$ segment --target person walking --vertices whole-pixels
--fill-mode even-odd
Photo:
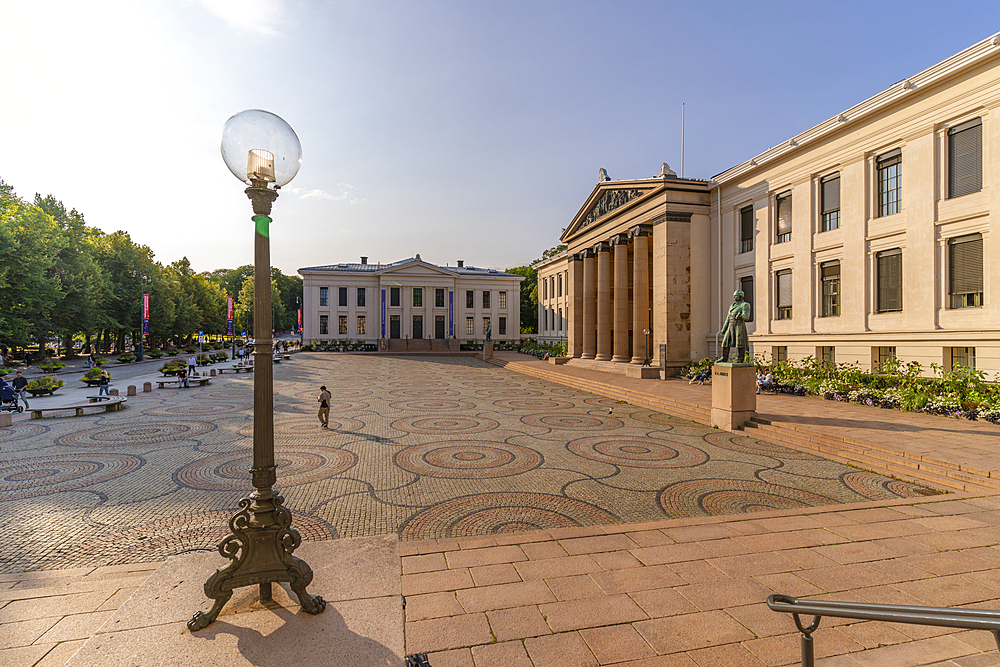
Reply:
[[[107,396],[110,401],[110,395],[109,391],[110,385],[110,376],[106,370],[102,369],[101,370],[99,381],[99,395],[98,393],[99,401],[101,396]]]
[[[188,359],[187,363],[188,365],[188,375],[192,375],[195,371],[197,362],[195,356],[191,355]]]
[[[24,396],[24,392],[28,382],[22,375],[22,371],[16,371],[16,377],[12,383],[13,388],[15,392],[15,407],[18,400],[23,401],[25,408],[29,408],[28,402]]]
[[[321,428],[328,428],[329,414],[329,403],[332,397],[331,393],[327,390],[326,386],[320,386],[321,392],[319,395],[318,400],[320,405],[318,415],[320,422]]]

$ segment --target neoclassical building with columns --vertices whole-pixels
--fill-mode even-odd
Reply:
[[[812,357],[869,367],[891,358],[947,368],[967,365],[992,375],[1000,370],[1000,301],[992,291],[1000,282],[1000,122],[1000,36],[996,34],[920,72],[708,180],[678,178],[665,166],[656,178],[612,181],[602,169],[598,182],[561,236],[568,252],[537,265],[540,285],[539,338],[568,341],[572,362],[625,373],[645,360],[647,336],[651,361],[671,373],[691,359],[717,354],[721,326],[735,289],[743,290],[752,309],[748,330],[752,353],[775,359]]]

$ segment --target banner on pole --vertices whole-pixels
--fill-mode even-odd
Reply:
[[[233,296],[227,294],[227,335],[234,336],[234,311]]]
[[[150,296],[147,292],[142,295],[142,335],[149,335],[149,300]]]

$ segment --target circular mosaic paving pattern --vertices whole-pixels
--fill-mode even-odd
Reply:
[[[612,523],[620,520],[614,515],[589,503],[557,495],[533,493],[509,493],[503,492],[454,498],[432,506],[412,516],[400,530],[400,539],[432,538],[486,534]]]
[[[353,467],[358,459],[350,451],[320,446],[310,446],[307,450],[282,447],[275,454],[279,488],[301,485],[335,476]],[[243,451],[216,455],[189,464],[176,472],[174,478],[179,485],[206,490],[236,490],[247,489],[250,482],[249,470],[252,466],[252,451]]]
[[[86,430],[74,433],[58,438],[56,442],[63,445],[91,447],[96,446],[146,444],[183,439],[190,439],[215,430],[217,426],[211,422],[174,420],[169,422],[140,422]]]
[[[19,423],[9,427],[0,428],[0,442],[11,442],[40,435],[49,431],[48,427],[39,424]]]
[[[315,390],[302,391],[295,393],[294,396],[304,399],[315,401],[318,397],[320,393],[319,386],[326,385],[331,393],[335,395],[338,400],[363,398],[372,395],[372,391],[367,389],[347,387],[348,388],[336,387],[332,381],[328,380],[317,384]]]
[[[737,452],[780,459],[811,460],[821,460],[817,456],[750,437],[725,433],[708,433],[703,436],[705,441],[711,444],[724,449]]]
[[[0,464],[0,501],[22,499],[86,487],[120,477],[143,466],[144,460],[133,455],[93,453],[85,457],[59,456],[33,458]]]
[[[591,460],[614,465],[639,468],[675,468],[696,466],[705,463],[709,457],[704,451],[680,442],[659,440],[643,437],[590,437],[577,439],[566,444],[567,449],[574,454]]]
[[[56,561],[54,567],[67,568],[99,562],[109,565],[157,561],[164,559],[168,556],[194,550],[206,550],[215,551],[219,542],[229,535],[228,523],[234,511],[213,511],[194,515],[176,517],[147,524],[102,537],[77,547]],[[299,531],[304,540],[313,541],[334,539],[338,537],[336,531],[320,519],[292,512],[292,527]]]
[[[866,471],[845,472],[839,477],[845,485],[862,496],[874,500],[881,500],[899,497],[920,497],[928,494],[928,490],[911,483],[887,478]]]
[[[474,403],[467,401],[425,400],[415,400],[391,403],[390,407],[400,410],[408,410],[424,412],[443,410],[462,410],[473,409],[476,407]]]
[[[540,398],[516,398],[512,399],[505,399],[494,401],[494,405],[498,407],[518,410],[537,409],[562,410],[573,408],[574,406],[572,402]]]
[[[401,388],[437,387],[441,388],[450,386],[450,383],[444,381],[426,380],[406,380],[387,383],[391,386]]]
[[[502,477],[524,473],[541,465],[544,458],[533,449],[501,442],[462,441],[445,441],[412,446],[399,451],[395,457],[395,464],[410,472],[425,476],[456,479],[476,479]]]
[[[585,404],[601,406],[608,407],[618,405],[620,402],[609,398],[597,397],[588,398],[583,400]]]
[[[678,482],[663,489],[658,496],[658,502],[664,513],[673,518],[735,514],[759,511],[787,509],[834,504],[834,500],[808,491],[752,480],[703,479]]]
[[[199,403],[190,402],[182,405],[150,408],[142,411],[142,415],[171,417],[182,416],[208,416],[218,413],[247,411],[252,409],[252,405],[244,403],[205,402]]]
[[[566,414],[538,413],[536,414],[522,416],[520,421],[529,426],[570,430],[589,431],[611,430],[623,427],[623,422],[614,418],[594,415],[580,414]]]
[[[521,388],[519,387],[509,387],[505,388],[480,389],[475,392],[478,395],[490,398],[495,397],[521,397],[542,396],[543,392],[539,390]]]
[[[346,417],[340,417],[331,415],[329,419],[329,429],[320,429],[318,418],[314,421],[310,420],[289,420],[275,421],[273,425],[273,432],[276,437],[307,437],[318,438],[327,437],[329,431],[354,432],[360,431],[366,425],[362,421]],[[249,438],[253,438],[253,423],[238,428],[238,433]]]
[[[640,409],[632,412],[629,417],[638,421],[646,423],[654,424],[660,428],[657,430],[668,430],[673,428],[676,424],[678,419],[653,411]]]
[[[449,389],[433,388],[435,389],[420,389],[412,388],[410,389],[398,389],[390,391],[389,395],[400,397],[410,397],[419,399],[427,397],[453,397],[460,396],[461,392]]]
[[[450,415],[441,415],[428,417],[411,417],[398,420],[392,423],[393,428],[410,433],[429,434],[468,434],[484,432],[497,428],[500,424],[496,421],[487,418]]]

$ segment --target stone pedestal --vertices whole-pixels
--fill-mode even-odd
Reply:
[[[12,425],[12,413],[8,412],[0,412],[0,427],[6,427]]]
[[[752,364],[725,362],[718,362],[713,366],[712,381],[712,403],[711,420],[712,426],[729,431],[736,430],[754,416],[756,407],[756,367]]]
[[[660,379],[660,370],[658,367],[648,366],[634,366],[630,364],[625,368],[627,377],[642,379]]]
[[[150,382],[145,382],[143,385],[143,391],[144,393],[148,393],[152,391],[152,383]]]
[[[116,388],[112,388],[110,389],[109,390],[109,394],[112,396],[118,396],[120,391]]]
[[[216,369],[211,369],[210,372],[210,376],[215,377],[217,374]]]
[[[488,359],[493,357],[494,345],[492,341],[490,342],[485,342],[483,349],[483,360]]]
[[[129,396],[136,396],[137,391],[135,385],[128,385],[126,395]]]

